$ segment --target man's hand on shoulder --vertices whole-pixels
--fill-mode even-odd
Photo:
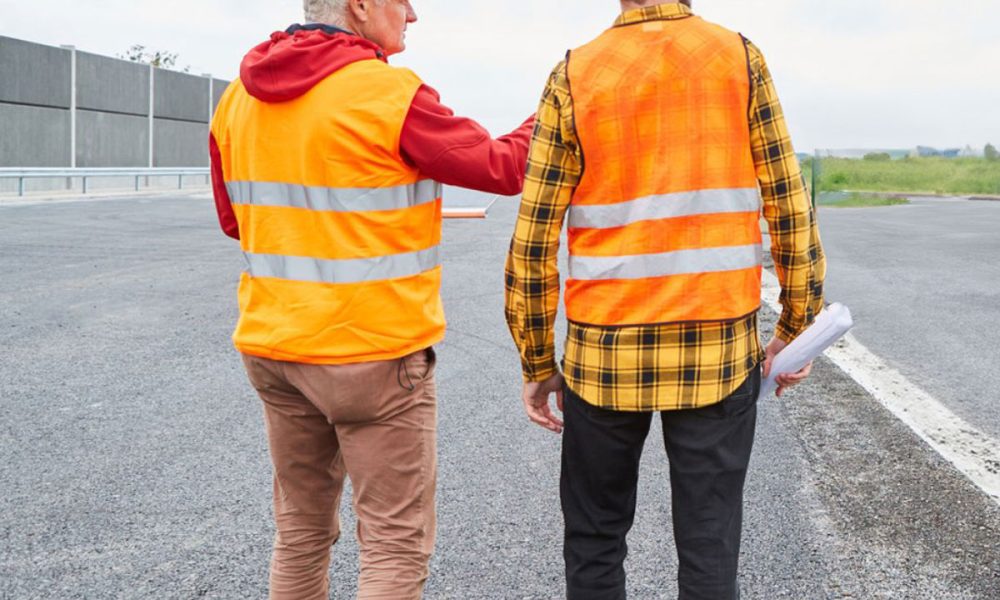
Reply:
[[[555,433],[561,433],[563,426],[563,421],[554,414],[549,403],[549,395],[555,393],[557,407],[561,413],[563,409],[563,389],[564,381],[561,373],[557,373],[540,382],[529,382],[524,384],[522,397],[527,415],[531,421]]]

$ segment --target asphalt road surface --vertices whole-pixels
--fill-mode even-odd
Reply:
[[[1000,201],[913,198],[908,205],[872,208],[820,208],[821,233],[829,262],[826,293],[828,301],[841,301],[851,308],[858,325],[853,333],[863,344],[966,421],[994,438],[1000,438],[1000,387],[994,379],[1000,360],[997,332],[1000,327]]]
[[[259,404],[228,338],[236,316],[235,285],[242,264],[235,243],[218,232],[210,200],[203,197],[142,198],[0,206],[0,599],[264,598],[271,536],[270,470]],[[770,399],[760,406],[758,434],[747,491],[742,573],[744,599],[995,599],[1000,597],[1000,509],[829,362],[821,361],[810,381],[781,400]],[[502,265],[516,211],[514,201],[501,200],[486,221],[447,221],[444,234],[445,302],[450,324],[447,340],[439,346],[439,534],[427,599],[556,599],[562,594],[561,523],[557,494],[559,438],[528,423],[519,402],[520,367],[502,317]],[[676,597],[666,458],[653,431],[643,461],[636,523],[630,538],[629,597],[638,600]],[[358,565],[349,502],[344,502],[344,537],[333,551],[332,598],[353,598]],[[837,220],[824,211],[824,230],[831,243],[831,264],[841,257]],[[862,316],[858,336],[865,340],[867,309],[848,297],[834,274],[830,295],[843,294]],[[928,318],[947,319],[954,304],[941,304]],[[966,314],[977,335],[988,335],[986,324]],[[892,240],[885,236],[872,253],[886,255]],[[774,315],[762,313],[764,335],[769,335]],[[948,236],[948,222],[938,220],[937,235]]]

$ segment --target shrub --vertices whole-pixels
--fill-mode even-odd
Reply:
[[[836,186],[842,186],[848,183],[848,176],[844,173],[839,172],[830,175],[829,182],[830,184]]]

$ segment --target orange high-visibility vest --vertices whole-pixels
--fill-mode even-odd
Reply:
[[[430,346],[444,338],[445,322],[440,296],[441,184],[425,179],[402,159],[398,145],[405,118],[421,82],[414,73],[373,59],[353,63],[335,72],[305,94],[288,102],[264,103],[250,96],[239,81],[233,82],[220,102],[212,129],[221,153],[224,178],[237,219],[246,266],[239,285],[240,318],[232,339],[240,352],[281,360],[319,364],[334,364],[393,359]]]
[[[752,313],[759,309],[761,266],[760,196],[750,144],[749,121],[750,82],[747,52],[741,36],[693,16],[679,20],[653,21],[612,28],[592,42],[568,54],[568,74],[578,135],[584,160],[584,172],[568,208],[569,272],[565,296],[567,316],[573,322],[607,326],[732,320]]]

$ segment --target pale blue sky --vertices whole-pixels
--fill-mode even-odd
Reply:
[[[762,48],[773,71],[797,148],[806,152],[816,148],[946,146],[1000,144],[1000,3],[990,0],[931,1],[918,0],[694,0],[696,13],[745,34]],[[591,39],[612,22],[619,8],[615,0],[544,0],[513,2],[454,0],[412,0],[421,20],[408,31],[408,51],[393,61],[411,67],[457,111],[480,120],[496,134],[512,128],[533,110],[548,72],[567,49]],[[113,55],[136,43],[180,53],[180,64],[227,79],[235,76],[242,53],[273,31],[301,19],[299,0],[36,0],[0,0],[0,34],[50,44],[73,44],[82,50]]]

